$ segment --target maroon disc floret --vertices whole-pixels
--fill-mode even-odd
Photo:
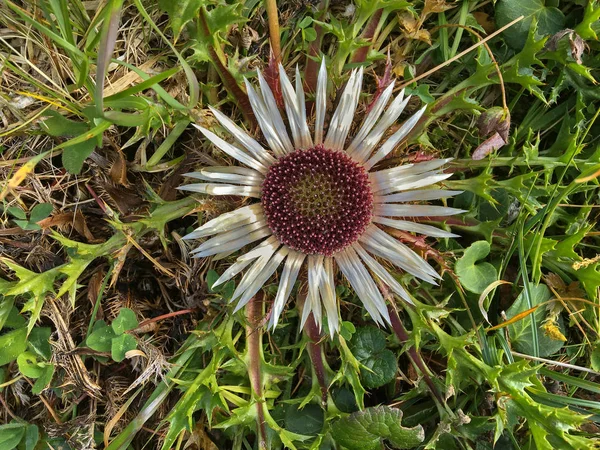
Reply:
[[[306,150],[298,150],[280,159],[269,168],[262,187],[262,203],[269,227],[281,243],[306,254],[319,254],[329,256],[355,242],[365,230],[371,220],[373,205],[373,197],[367,172],[362,166],[356,163],[346,153],[325,149],[322,145]]]

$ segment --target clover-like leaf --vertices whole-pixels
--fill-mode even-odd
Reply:
[[[122,334],[126,331],[132,330],[138,326],[137,318],[135,314],[131,309],[127,308],[122,308],[117,317],[113,321],[111,325],[114,332],[118,335]]]
[[[402,427],[401,423],[403,414],[401,410],[385,406],[365,408],[365,410],[356,412],[345,418],[339,420],[332,425],[331,430],[332,436],[338,445],[349,450],[377,450],[382,448],[382,441],[386,440],[391,448],[398,449],[409,449],[414,448],[424,441],[425,434],[421,425],[411,428]]]
[[[497,280],[497,272],[495,267],[491,264],[487,262],[476,263],[480,260],[486,257],[490,251],[490,244],[486,241],[477,241],[465,250],[462,257],[456,263],[455,267],[457,275],[464,288],[473,293],[480,294],[492,283]]]
[[[109,326],[103,321],[98,321],[94,326],[93,330],[86,340],[86,345],[90,348],[97,351],[106,353],[111,351],[111,345],[112,339],[117,336],[113,329]]]
[[[127,352],[133,350],[137,347],[137,341],[132,335],[128,334],[123,334],[112,339],[111,344],[111,354],[113,361],[120,362],[124,360]]]

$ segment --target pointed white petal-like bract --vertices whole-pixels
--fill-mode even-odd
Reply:
[[[423,280],[432,284],[437,284],[436,279],[440,278],[436,271],[423,259],[405,245],[394,239],[386,233],[372,224],[359,239],[366,250],[378,256],[388,260],[403,270]]]
[[[335,289],[333,265],[333,257],[324,257],[323,271],[319,285],[319,290],[324,308],[326,312],[330,334],[332,340],[335,333],[339,332],[339,314]]]
[[[257,230],[250,233],[248,233],[241,237],[224,244],[216,247],[212,247],[194,254],[195,259],[196,258],[204,257],[230,251],[236,251],[249,244],[255,241],[273,234],[267,225]]]
[[[351,155],[358,149],[360,148],[364,140],[365,140],[380,117],[384,109],[392,95],[395,84],[395,79],[381,94],[376,100],[364,121],[359,131],[346,151]]]
[[[302,253],[291,250],[285,262],[285,265],[281,275],[280,282],[275,300],[273,304],[269,326],[274,330],[278,323],[279,319],[296,281],[301,267],[306,255]]]
[[[264,218],[264,214],[262,204],[258,203],[252,205],[246,206],[230,212],[222,214],[214,219],[211,220],[182,238],[186,240],[196,239],[214,234],[219,232],[223,232],[231,230],[247,224],[255,222]]]
[[[321,331],[322,321],[322,305],[319,293],[319,284],[322,273],[323,255],[309,255],[307,260],[308,264],[308,292],[302,315],[300,328],[303,328],[311,312],[318,327]]]
[[[233,183],[251,186],[258,186],[262,184],[264,177],[261,173],[252,169],[238,166],[214,166],[210,167],[206,167],[197,172],[185,173],[183,176],[207,181],[211,181],[227,183]]]
[[[269,118],[280,141],[283,145],[286,151],[289,153],[294,151],[294,147],[291,142],[281,115],[274,96],[269,85],[260,71],[257,71],[258,78],[265,107],[266,107]]]
[[[367,271],[356,253],[351,247],[347,248],[335,254],[334,257],[341,271],[348,280],[356,293],[375,322],[384,325],[384,320],[390,324],[389,315],[383,298],[372,278]]]
[[[432,185],[449,178],[453,175],[449,174],[439,173],[439,171],[433,171],[420,174],[399,176],[381,183],[372,182],[372,189],[375,194],[381,196],[400,191],[406,191]]]
[[[317,84],[315,100],[316,115],[315,122],[314,141],[315,145],[323,144],[324,128],[324,124],[327,102],[327,72],[325,64],[325,60],[323,57],[317,80]]]
[[[264,103],[263,98],[256,91],[246,78],[245,83],[249,100],[256,118],[263,134],[268,143],[270,148],[277,157],[285,156],[288,152],[285,144],[281,140],[277,132],[274,127],[267,107]]]
[[[415,190],[396,194],[381,196],[375,196],[373,201],[376,203],[396,203],[416,201],[421,201],[436,200],[450,197],[461,194],[464,191],[458,191],[439,189],[429,189],[425,190]]]
[[[210,131],[195,124],[193,125],[202,132],[206,138],[208,138],[213,144],[226,153],[240,162],[262,173],[266,173],[268,168],[256,159],[229,143],[225,141]]]
[[[270,238],[259,246],[262,252],[256,253],[251,257],[250,252],[237,259],[241,262],[249,260],[255,261],[253,265],[249,270],[245,272],[231,299],[228,301],[232,302],[241,296],[248,288],[267,264],[273,255],[282,245],[275,239]]]
[[[235,308],[234,312],[237,311],[247,304],[263,286],[271,276],[277,269],[288,254],[289,251],[287,247],[282,246],[277,252],[265,265],[255,277],[244,292]]]
[[[335,112],[330,122],[327,135],[324,144],[325,148],[332,150],[343,150],[347,136],[351,126],[358,103],[362,83],[363,71],[362,67],[358,70],[354,70],[351,75],[342,94]]]
[[[368,170],[385,157],[393,150],[397,147],[397,146],[409,133],[412,130],[426,110],[426,106],[425,106],[406,121],[397,132],[392,135],[380,148],[364,165],[367,170]]]
[[[461,237],[453,233],[442,230],[432,226],[410,221],[398,220],[376,216],[374,216],[372,220],[374,222],[404,231],[412,232],[433,237],[446,238]]]
[[[189,184],[176,188],[183,191],[187,191],[212,195],[226,195],[245,196],[249,197],[260,198],[261,194],[261,186],[244,186],[223,184],[203,183],[197,184]]]
[[[227,232],[217,234],[203,243],[191,252],[192,255],[200,252],[204,252],[210,249],[216,249],[213,254],[221,252],[217,247],[237,240],[250,233],[261,229],[267,227],[267,224],[265,220],[259,220],[259,221],[243,226]]]
[[[389,287],[406,302],[412,305],[414,305],[412,298],[408,293],[392,275],[376,260],[363,249],[357,241],[351,245],[364,262],[379,279]]]
[[[396,121],[398,119],[408,103],[411,97],[404,98],[404,91],[402,91],[394,100],[375,127],[363,141],[357,149],[353,158],[363,164],[369,157],[376,146],[388,130]]]
[[[375,215],[398,217],[417,217],[440,216],[448,216],[462,213],[467,211],[455,208],[438,206],[405,204],[376,204],[373,211]]]
[[[268,167],[275,162],[275,158],[254,139],[250,136],[240,127],[222,113],[209,105],[208,107],[219,122],[236,140],[240,144],[266,167]]]
[[[307,122],[305,95],[299,69],[296,65],[295,83],[296,89],[296,93],[299,117],[299,129],[301,140],[300,148],[308,148],[313,146],[313,142],[311,137],[309,128]]]

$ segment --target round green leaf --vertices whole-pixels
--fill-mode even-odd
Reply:
[[[117,335],[122,334],[126,331],[132,330],[138,326],[137,318],[135,314],[131,309],[127,308],[122,308],[119,313],[119,314],[111,324],[112,328]]]
[[[300,410],[297,405],[290,405],[286,408],[285,421],[285,428],[294,433],[309,436],[315,436],[321,432],[324,424],[324,412],[322,408],[314,404],[308,404]]]
[[[361,367],[361,375],[363,379],[363,383],[365,387],[371,389],[380,387],[390,382],[394,379],[398,366],[397,361],[393,353],[390,350],[386,349],[365,360],[361,361],[364,366],[370,370],[370,371]]]
[[[30,352],[22,352],[17,358],[17,362],[20,372],[24,375],[31,378],[37,378],[41,375],[43,371],[43,367],[38,364],[37,360],[36,355]]]
[[[104,323],[103,321],[99,321],[100,325],[95,325],[94,330],[86,340],[86,345],[90,348],[97,351],[102,352],[107,352],[111,351],[111,341],[116,335],[112,328]]]
[[[112,359],[117,362],[120,362],[124,360],[127,352],[133,350],[137,347],[137,342],[133,336],[129,334],[123,334],[112,339],[111,351]]]
[[[490,251],[490,244],[486,241],[477,241],[467,248],[461,258],[456,262],[455,269],[460,281],[464,288],[473,293],[480,294],[492,283],[497,280],[497,272],[495,267],[491,264],[487,262],[476,264],[476,262],[486,257]]]

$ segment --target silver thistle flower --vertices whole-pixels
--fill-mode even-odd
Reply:
[[[258,241],[263,241],[238,258],[214,284],[223,284],[247,268],[231,299],[237,300],[236,311],[245,306],[283,263],[283,269],[270,317],[270,326],[275,328],[303,264],[307,265],[308,293],[301,320],[302,327],[312,311],[316,323],[321,327],[324,308],[331,335],[339,330],[339,312],[335,291],[335,264],[343,273],[373,319],[382,325],[390,321],[385,302],[373,276],[408,303],[412,303],[411,296],[379,261],[385,260],[417,278],[433,284],[441,277],[423,258],[384,231],[379,225],[435,237],[456,237],[451,233],[409,219],[418,217],[455,215],[464,211],[448,207],[414,204],[414,202],[441,199],[456,195],[459,191],[425,188],[448,178],[440,169],[449,159],[438,159],[371,172],[371,168],[391,152],[408,134],[424,113],[425,107],[406,120],[400,128],[378,147],[386,131],[397,121],[409,100],[402,91],[385,109],[392,97],[394,83],[390,84],[375,101],[354,138],[346,145],[361,91],[363,68],[352,73],[324,135],[327,93],[327,72],[323,62],[318,76],[313,135],[309,130],[301,78],[296,68],[295,89],[280,65],[280,80],[289,128],[285,125],[274,96],[263,76],[259,73],[260,94],[246,80],[246,86],[253,110],[269,148],[265,148],[221,112],[210,108],[217,120],[235,139],[238,145],[230,144],[207,129],[196,126],[214,145],[245,166],[208,167],[186,175],[206,182],[182,186],[183,190],[213,195],[236,195],[257,198],[257,202],[217,217],[187,235],[184,239],[198,239],[212,236],[193,251],[196,257],[216,256],[222,258]]]

